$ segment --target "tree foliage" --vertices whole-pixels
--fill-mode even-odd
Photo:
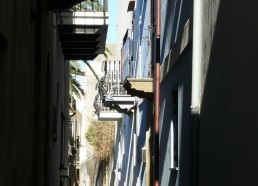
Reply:
[[[81,85],[76,78],[77,75],[82,76],[84,75],[84,71],[83,73],[80,68],[80,64],[75,61],[70,61],[70,75],[69,82],[70,102],[70,111],[73,113],[75,113],[76,107],[75,100],[74,96],[75,96],[79,99],[84,99],[85,93],[81,86]]]
[[[74,11],[102,11],[103,9],[103,5],[98,1],[100,0],[92,0],[90,1],[84,1],[80,3],[73,6],[72,9]]]
[[[86,133],[86,138],[90,145],[92,145],[94,149],[93,157],[100,160],[104,160],[108,158],[112,153],[114,140],[114,122],[110,121],[101,121],[99,122],[93,122]]]

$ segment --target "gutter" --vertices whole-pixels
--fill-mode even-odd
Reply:
[[[161,5],[160,0],[156,0],[156,7],[155,5],[156,11],[156,56],[155,79],[155,97],[154,95],[155,102],[154,121],[154,134],[155,132],[154,141],[154,145],[155,157],[154,166],[155,174],[154,172],[155,177],[155,181],[154,185],[157,186],[159,186],[159,129],[160,121],[159,123],[160,115],[160,7]]]
[[[191,156],[191,181],[190,181],[192,186],[199,186],[198,180],[199,176],[199,131],[200,119],[199,119],[201,108],[201,89],[202,79],[203,47],[203,43],[202,39],[203,33],[203,5],[202,0],[194,0],[193,9],[193,28],[192,61],[192,74],[191,107],[192,122],[191,133],[192,133],[191,142],[192,149]]]
[[[200,106],[201,86],[202,67],[203,47],[202,37],[203,33],[203,29],[202,25],[203,25],[202,19],[203,15],[203,7],[201,0],[196,0],[194,1],[193,10],[193,39],[192,66],[192,82],[191,109],[191,113],[195,115],[195,114],[199,115],[200,113]]]
[[[149,186],[154,185],[154,181],[153,176],[154,178],[153,163],[153,153],[152,149],[154,148],[153,141],[153,132],[154,126],[153,121],[155,120],[151,120],[146,126],[146,139],[145,143],[146,149],[146,186]],[[154,0],[150,0],[150,17],[149,28],[151,29],[150,36],[150,62],[149,77],[151,77],[153,78],[152,83],[152,85],[154,89],[154,82],[153,84],[154,77],[153,79],[154,71],[154,25],[154,15],[153,17],[154,11]],[[147,117],[153,117],[152,112],[153,114],[153,110],[150,106],[147,112]],[[150,99],[151,102],[147,104],[153,105],[153,97],[152,95],[152,99]]]

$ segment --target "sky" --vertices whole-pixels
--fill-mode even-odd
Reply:
[[[116,29],[117,21],[117,7],[118,9],[117,4],[118,0],[109,0],[108,2],[109,18],[109,23],[107,37],[107,44],[115,44],[117,40],[117,33]]]

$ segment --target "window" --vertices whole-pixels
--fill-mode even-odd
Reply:
[[[177,170],[178,168],[178,156],[179,152],[178,137],[178,89],[172,91],[172,99],[173,115],[171,123],[171,169]]]

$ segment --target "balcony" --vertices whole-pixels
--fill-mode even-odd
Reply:
[[[47,1],[48,7],[48,9],[51,10],[58,10],[65,9],[69,8],[78,3],[82,2],[84,0],[49,0]]]
[[[95,112],[99,121],[114,121],[121,120],[122,118],[122,113],[128,114],[129,115],[133,112],[134,106],[136,102],[136,98],[132,97],[129,95],[112,95],[112,97],[110,100],[106,94],[103,99],[99,97],[98,98],[98,94],[95,98],[94,107],[96,110],[96,112]]]
[[[121,81],[121,62],[119,61],[104,61],[103,64],[103,69],[104,75],[98,83],[96,87],[98,89],[98,93],[95,98],[94,104],[95,112],[98,117],[99,120],[109,120],[109,121],[122,119],[122,113],[129,114],[131,114],[136,101],[136,98],[129,95],[127,95],[127,93],[123,87]]]
[[[92,7],[91,11],[89,5],[80,3],[69,9],[56,13],[57,27],[62,48],[65,60],[92,60],[96,58],[99,54],[103,54],[105,50],[106,39],[107,35],[108,25],[108,20],[109,14],[104,7],[107,5],[96,6],[100,8]],[[83,3],[89,2],[88,0]],[[104,0],[103,3],[107,3]]]
[[[62,10],[68,9],[77,5],[80,5],[87,1],[84,0],[47,0],[48,9],[53,11]],[[108,0],[91,0],[86,3],[89,5],[90,5],[90,3],[99,5],[98,6],[98,10],[105,9],[103,10],[108,10],[107,8]]]
[[[150,55],[144,55],[149,51],[149,47],[150,37],[149,38],[150,30],[148,29],[144,29],[140,30],[128,30],[124,38],[124,43],[122,49],[122,67],[123,73],[122,72],[123,81],[123,86],[129,95],[136,96],[142,98],[148,98],[152,99],[153,95],[153,79],[151,74],[150,59]]]
[[[141,98],[150,98],[150,100],[153,96],[153,78],[126,78],[123,84],[123,86],[127,92],[129,94],[133,96],[137,96]]]

